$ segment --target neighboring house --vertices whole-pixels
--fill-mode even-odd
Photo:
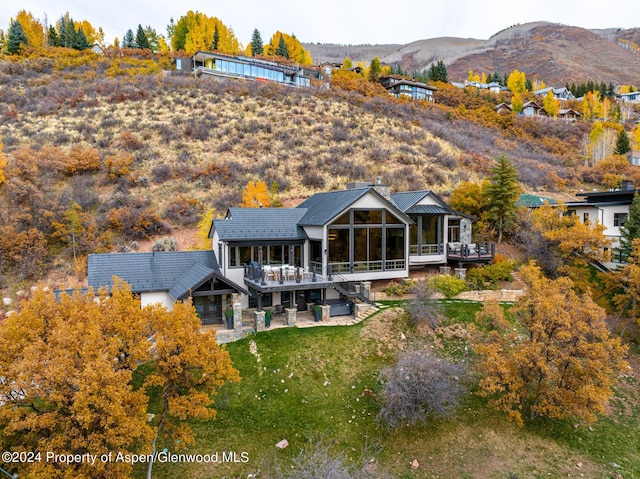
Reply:
[[[623,102],[640,103],[640,92],[636,91],[636,92],[623,93],[619,94],[616,96],[617,100]]]
[[[249,57],[241,56],[234,56],[202,51],[198,51],[191,58],[194,76],[199,77],[203,75],[211,76],[215,78],[223,78],[243,79],[268,82],[273,81],[285,85],[297,87],[310,87],[310,69],[305,69],[295,64],[286,64]]]
[[[520,114],[524,116],[531,117],[544,116],[546,114],[543,109],[539,104],[534,101],[528,101],[523,104],[523,108]]]
[[[469,87],[474,87],[480,89],[484,89],[489,90],[489,92],[494,94],[498,94],[504,91],[507,91],[507,88],[503,86],[496,82],[486,83],[465,80],[465,83],[456,83],[452,82],[453,85],[460,88]]]
[[[497,105],[496,104],[495,110],[497,113],[504,114],[509,114],[512,112],[512,108],[511,104],[508,104],[503,102]]]
[[[526,194],[521,194],[520,198],[517,200],[516,205],[517,208],[523,207],[531,209],[536,208],[542,206],[546,203],[553,205],[558,204],[554,199],[531,194]]]
[[[415,100],[423,100],[433,102],[434,100],[433,94],[438,89],[435,87],[424,83],[393,76],[380,76],[380,82],[389,94],[399,98],[402,97],[408,97]]]
[[[634,150],[627,152],[624,156],[626,157],[630,164],[636,166],[640,166],[640,151],[638,150]]]
[[[88,258],[88,285],[97,293],[100,288],[112,289],[115,276],[129,283],[133,293],[140,296],[142,306],[158,303],[170,309],[176,301],[191,297],[202,324],[221,324],[223,320],[222,311],[231,305],[233,294],[247,294],[248,290],[224,277],[221,272],[213,251],[190,251],[185,252],[120,253],[116,254],[90,254]]]
[[[628,216],[631,203],[636,192],[631,181],[625,181],[621,189],[600,192],[578,193],[577,196],[584,198],[584,201],[566,202],[567,214],[576,215],[584,222],[589,221],[596,221],[605,226],[605,236],[613,240],[612,248],[617,248],[621,235],[620,228],[624,223]]]
[[[540,89],[533,92],[533,94],[541,98],[546,97],[549,91],[551,91],[555,99],[563,101],[572,100],[576,99],[570,90],[565,87],[560,88],[546,87],[547,88]]]
[[[557,117],[566,121],[576,121],[580,118],[581,114],[581,113],[577,111],[570,108],[566,108],[568,109],[559,109]]]
[[[546,116],[544,111],[540,105],[534,101],[528,101],[523,104],[522,112],[521,110],[520,115],[530,117]],[[503,114],[511,113],[513,110],[512,104],[500,103],[494,108],[496,112]]]

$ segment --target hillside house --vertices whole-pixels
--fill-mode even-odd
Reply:
[[[507,91],[507,88],[496,82],[486,83],[475,81],[464,80],[464,83],[456,83],[452,82],[452,86],[453,85],[459,88],[472,87],[479,89],[483,89],[487,90],[491,93],[495,94],[499,94],[502,92]]]
[[[435,87],[424,83],[393,76],[380,76],[380,82],[389,94],[399,98],[402,97],[407,97],[416,100],[421,100],[433,102],[434,98],[433,94],[438,89]]]
[[[522,110],[519,114],[523,116],[529,117],[533,117],[546,116],[545,112],[539,104],[534,101],[528,101],[523,104]],[[503,102],[499,104],[494,108],[496,112],[503,114],[507,114],[512,112],[513,110],[512,104],[508,104]]]
[[[220,79],[239,79],[263,82],[273,81],[284,85],[296,87],[309,87],[312,76],[319,78],[319,73],[301,67],[295,64],[288,64],[243,56],[233,56],[203,51],[198,51],[190,58],[194,77],[209,76]]]
[[[578,193],[577,195],[585,200],[566,203],[567,209],[567,214],[578,216],[582,222],[592,221],[596,221],[605,226],[605,235],[613,241],[612,247],[615,249],[619,244],[621,235],[620,228],[624,223],[628,216],[631,203],[636,192],[631,181],[624,181],[621,189],[597,192],[598,191]]]
[[[623,93],[616,95],[616,99],[621,102],[638,103],[640,103],[640,92],[636,91],[635,92]]]
[[[580,118],[581,114],[581,113],[577,111],[570,108],[566,108],[568,109],[559,109],[557,117],[560,119],[567,121],[576,121]]]
[[[554,99],[562,101],[572,100],[576,99],[572,92],[565,87],[558,88],[550,87],[545,87],[547,88],[540,89],[533,92],[534,95],[540,98],[545,98],[550,90],[553,95]]]
[[[640,150],[631,150],[625,154],[625,156],[630,164],[636,166],[640,166]]]
[[[352,183],[344,190],[315,194],[294,208],[230,208],[225,217],[212,222],[209,234],[213,247],[210,251],[112,254],[89,255],[89,285],[95,289],[113,286],[114,275],[130,283],[134,294],[139,294],[143,305],[159,303],[170,309],[175,301],[191,297],[204,324],[221,324],[224,310],[230,307],[254,316],[257,331],[264,322],[264,307],[287,315],[287,325],[295,324],[296,312],[307,311],[312,304],[322,304],[327,317],[349,315],[368,302],[371,281],[407,278],[411,267],[490,261],[494,250],[487,245],[471,245],[472,219],[454,211],[436,195],[428,190],[390,194],[389,187],[378,183]],[[242,327],[234,327],[238,335],[242,336]],[[234,322],[241,322],[241,315],[235,314]]]

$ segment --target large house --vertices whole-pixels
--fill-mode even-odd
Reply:
[[[292,316],[295,325],[295,311],[306,311],[311,304],[322,304],[327,316],[352,314],[354,302],[369,303],[370,281],[409,277],[409,267],[490,261],[494,251],[486,245],[471,245],[471,218],[454,211],[436,195],[428,190],[390,194],[389,187],[378,183],[352,183],[344,190],[315,194],[294,208],[230,208],[224,218],[213,220],[209,234],[212,244],[211,251],[113,254],[89,255],[89,285],[95,289],[113,286],[114,276],[125,279],[144,304],[159,303],[171,308],[175,301],[191,297],[204,323],[222,323],[223,311],[231,306],[263,316],[263,308],[271,307]]]
[[[636,192],[631,181],[624,181],[621,189],[578,193],[577,196],[584,198],[584,201],[566,202],[567,214],[576,215],[584,222],[591,221],[596,221],[606,227],[605,233],[606,237],[612,240],[612,247],[615,249],[619,244],[621,235],[620,228],[625,222],[628,216],[631,203]],[[615,253],[612,259],[617,262]]]
[[[438,89],[435,87],[424,83],[406,79],[401,77],[391,76],[380,76],[380,82],[387,91],[390,94],[398,98],[405,97],[417,100],[421,100],[433,102],[434,100],[434,93]]]
[[[243,56],[234,56],[204,51],[198,51],[191,57],[189,62],[182,61],[176,68],[184,70],[192,67],[195,77],[206,76],[223,79],[240,79],[266,82],[271,81],[294,87],[310,87],[312,77],[320,78],[319,71],[314,71],[309,68],[303,68],[296,64],[288,64]]]

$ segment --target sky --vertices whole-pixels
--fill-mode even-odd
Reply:
[[[406,44],[417,40],[440,37],[453,37],[487,39],[494,34],[513,25],[542,20],[587,28],[631,28],[640,26],[640,17],[633,15],[603,14],[603,3],[592,0],[541,0],[530,2],[531,8],[515,7],[513,0],[495,0],[491,2],[468,0],[431,1],[427,0],[397,0],[393,1],[367,0],[239,0],[214,1],[198,0],[23,0],[18,2],[3,0],[0,4],[0,29],[7,30],[11,18],[23,9],[42,21],[46,17],[51,24],[68,11],[75,21],[88,20],[95,28],[102,27],[105,33],[105,42],[111,44],[116,36],[121,40],[128,29],[136,31],[138,24],[149,25],[159,34],[165,35],[170,18],[176,20],[190,10],[202,12],[211,17],[216,17],[232,29],[243,46],[250,42],[252,31],[257,28],[266,43],[276,30],[295,35],[300,41],[308,43],[369,44]],[[637,3],[631,0],[616,0],[614,12],[636,12]]]

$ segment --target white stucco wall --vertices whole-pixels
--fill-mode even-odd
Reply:
[[[148,305],[159,304],[165,307],[170,311],[173,309],[174,301],[168,293],[169,292],[149,292],[145,293],[141,293],[141,306],[143,307]]]

